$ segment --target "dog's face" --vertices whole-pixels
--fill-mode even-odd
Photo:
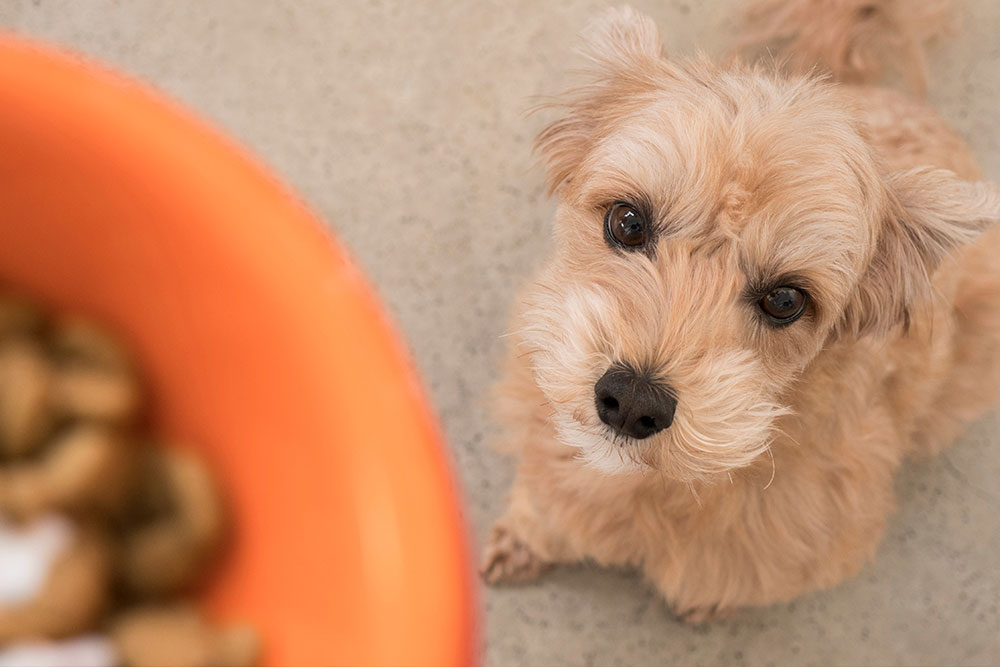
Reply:
[[[971,240],[986,222],[969,203],[983,191],[936,170],[884,176],[850,113],[824,84],[802,80],[790,82],[743,68],[720,69],[701,61],[674,65],[662,55],[658,36],[650,21],[625,10],[605,20],[587,45],[594,64],[593,82],[564,101],[565,116],[543,132],[538,143],[553,189],[559,193],[555,255],[527,298],[521,338],[530,352],[536,380],[551,404],[561,440],[579,449],[586,463],[611,473],[657,468],[681,480],[703,479],[748,464],[767,450],[799,374],[833,341],[893,329],[926,288],[927,275],[951,246]]]

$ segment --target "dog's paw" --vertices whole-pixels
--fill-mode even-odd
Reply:
[[[673,610],[676,617],[679,621],[689,625],[697,625],[719,620],[729,617],[733,612],[733,608],[721,608],[717,605],[713,605],[682,607],[675,605]]]
[[[552,566],[535,554],[529,546],[507,527],[498,525],[493,528],[484,550],[480,570],[480,574],[487,583],[491,584],[524,582],[538,577]]]

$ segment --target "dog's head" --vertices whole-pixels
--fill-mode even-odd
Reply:
[[[1000,212],[1000,199],[993,190],[961,181],[949,172],[930,169],[888,174],[881,169],[849,110],[839,103],[829,84],[806,79],[790,81],[743,66],[717,67],[701,59],[679,64],[666,59],[652,21],[626,9],[605,16],[587,37],[590,83],[561,99],[562,118],[541,133],[537,146],[559,200],[554,257],[528,296],[521,336],[530,353],[536,380],[552,406],[560,437],[590,464],[611,473],[654,467],[682,480],[701,479],[748,464],[767,450],[795,379],[832,341],[890,331],[907,321],[909,309],[927,295],[929,274],[953,247],[973,240]]]

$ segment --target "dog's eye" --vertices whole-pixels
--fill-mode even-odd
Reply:
[[[759,307],[770,319],[774,324],[783,325],[789,324],[800,318],[806,308],[807,298],[804,292],[796,288],[788,286],[783,286],[773,289],[758,301]]]
[[[635,249],[645,244],[648,238],[648,225],[642,214],[631,205],[621,202],[617,202],[608,209],[605,218],[605,232],[608,240],[624,248]]]

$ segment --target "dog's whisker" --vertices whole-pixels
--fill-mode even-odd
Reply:
[[[771,485],[775,479],[776,469],[774,457],[771,446],[767,446],[769,447],[765,450],[770,457],[771,463],[771,476],[767,484],[763,487],[763,491],[766,491]]]
[[[687,486],[691,494],[699,508],[703,508],[703,503],[702,505],[701,499],[695,488],[693,483],[689,482]]]

